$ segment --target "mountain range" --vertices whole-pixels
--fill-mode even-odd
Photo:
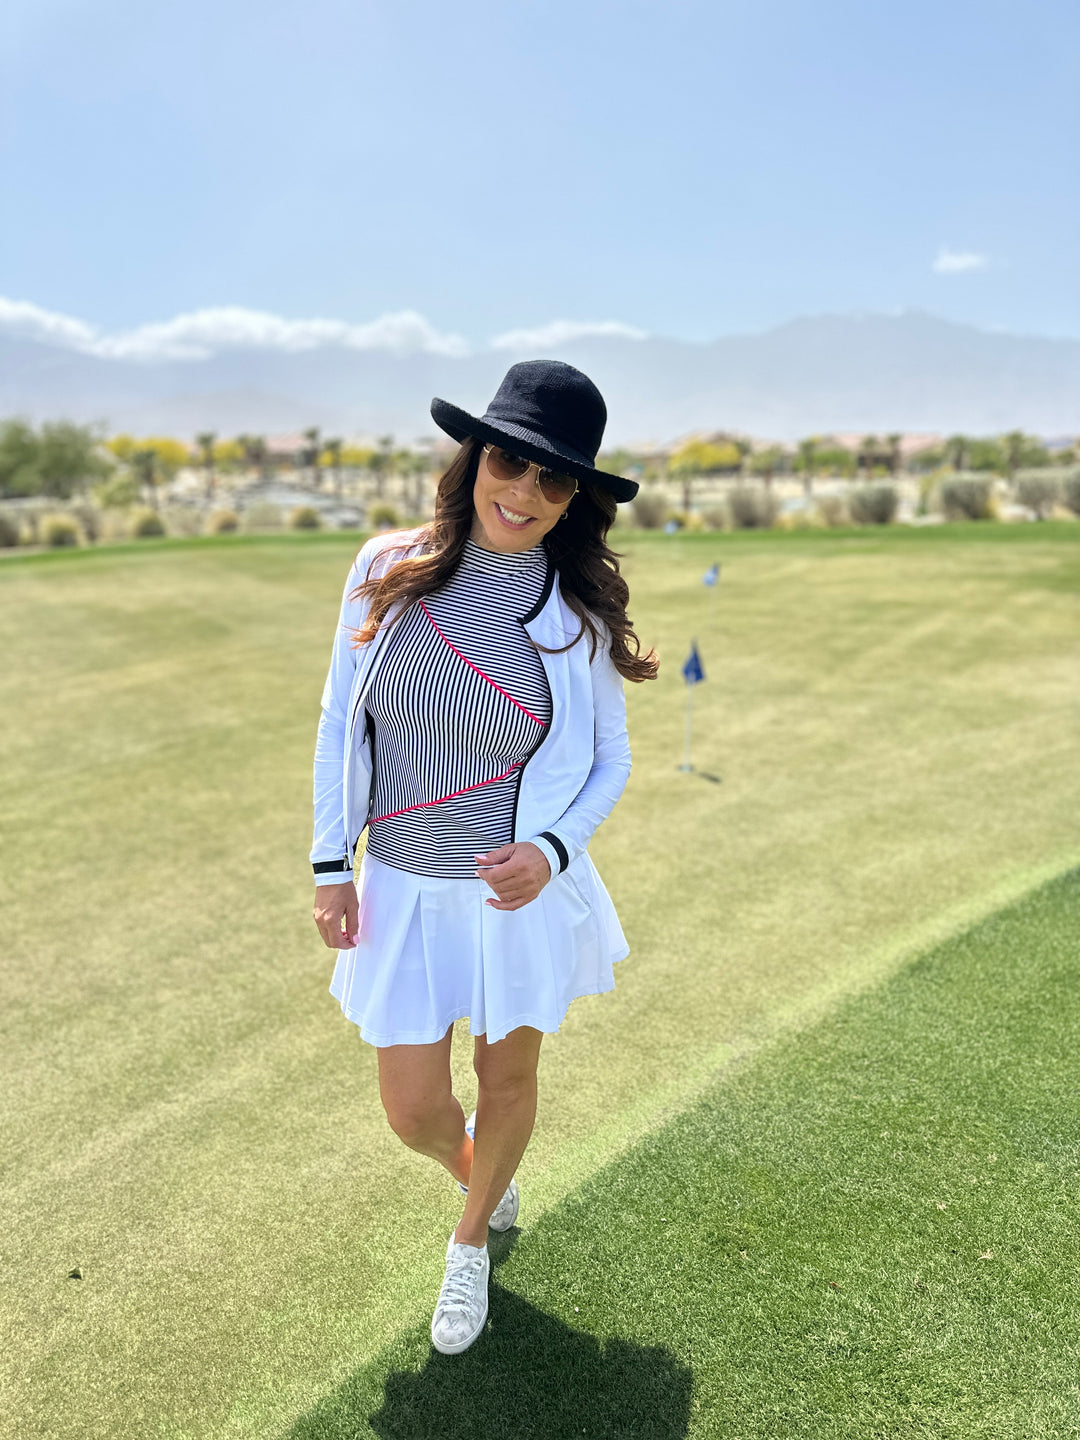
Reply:
[[[788,442],[809,434],[916,432],[991,434],[1019,428],[1049,438],[1080,431],[1080,341],[990,332],[914,310],[896,314],[823,315],[796,319],[764,332],[697,343],[657,336],[589,334],[540,352],[576,365],[597,381],[610,411],[604,446],[660,444],[695,430],[725,429]],[[475,414],[482,413],[510,362],[537,356],[505,345],[459,355],[422,350],[357,349],[329,343],[302,350],[224,348],[197,360],[112,358],[16,334],[0,334],[0,416],[104,422],[110,433],[193,435],[197,432],[278,434],[317,424],[325,434],[359,437],[393,433],[402,444],[438,434],[428,415],[431,397],[439,394]]]

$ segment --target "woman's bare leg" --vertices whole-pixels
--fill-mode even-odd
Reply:
[[[453,1026],[440,1041],[424,1045],[398,1045],[378,1048],[380,1093],[390,1126],[406,1145],[439,1161],[461,1183],[468,1184],[472,1159],[472,1143],[464,1129],[465,1115],[452,1091],[450,1055]]]
[[[487,1243],[489,1219],[513,1178],[531,1135],[535,1119],[537,1095],[537,1066],[543,1031],[522,1025],[494,1044],[488,1044],[485,1035],[474,1036],[474,1067],[479,1083],[474,1145],[471,1158],[471,1174],[458,1178],[469,1187],[464,1214],[454,1236],[459,1243],[481,1246]]]

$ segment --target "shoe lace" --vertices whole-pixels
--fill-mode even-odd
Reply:
[[[439,1309],[446,1310],[468,1311],[474,1296],[476,1280],[482,1268],[482,1259],[478,1256],[459,1261],[448,1267],[441,1292]]]

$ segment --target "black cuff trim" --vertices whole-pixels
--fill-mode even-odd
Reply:
[[[343,876],[351,876],[352,868],[347,859],[329,862],[320,862],[313,865],[313,871],[316,876],[334,873]]]
[[[559,873],[565,871],[569,863],[569,859],[568,852],[563,843],[556,835],[549,831],[539,832],[540,836],[548,841],[556,851],[560,859],[560,866]]]

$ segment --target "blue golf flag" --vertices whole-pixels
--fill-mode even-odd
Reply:
[[[705,677],[699,654],[696,645],[696,641],[692,641],[690,653],[682,668],[682,675],[689,685],[703,681]]]
[[[704,573],[703,582],[706,586],[713,586],[717,584],[719,580],[719,573],[720,569],[719,564],[715,563]]]

